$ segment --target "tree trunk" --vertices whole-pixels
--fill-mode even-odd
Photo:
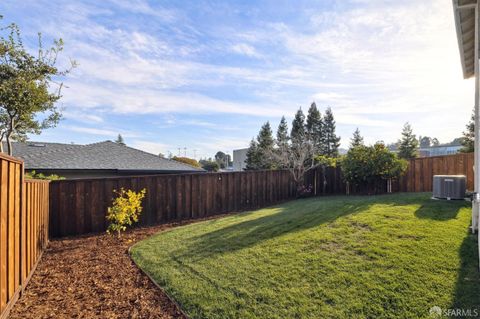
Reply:
[[[322,175],[323,179],[322,184],[322,192],[325,196],[326,192],[327,183],[326,176],[326,169],[325,165],[322,165]]]
[[[13,155],[13,151],[11,139],[11,135],[13,134],[14,128],[14,118],[12,117],[11,116],[10,121],[8,131],[6,135],[8,150],[8,155],[12,156]]]
[[[12,156],[13,152],[12,143],[10,137],[12,136],[9,134],[7,134],[7,147],[8,155]]]
[[[0,153],[4,153],[3,141],[5,134],[6,133],[2,133],[0,136]]]

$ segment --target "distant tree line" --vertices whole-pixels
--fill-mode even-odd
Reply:
[[[329,158],[335,158],[339,155],[338,151],[340,143],[340,138],[335,134],[336,126],[333,114],[331,108],[327,108],[323,118],[315,102],[311,103],[306,118],[301,107],[296,113],[292,122],[290,132],[285,117],[282,117],[279,124],[274,139],[272,129],[270,123],[266,122],[261,128],[256,138],[251,140],[247,153],[246,166],[246,170],[277,169],[286,168],[301,172],[309,169],[319,163],[316,157],[321,156]],[[294,179],[301,179],[300,174]]]

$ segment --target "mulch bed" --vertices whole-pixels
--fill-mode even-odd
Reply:
[[[104,234],[56,240],[51,241],[24,293],[12,310],[9,318],[147,318],[186,318],[176,305],[144,274],[137,267],[130,258],[128,254],[128,248],[136,242],[145,238],[161,230],[170,228],[176,225],[164,225],[160,226],[134,229],[126,232],[119,241],[116,237]]]

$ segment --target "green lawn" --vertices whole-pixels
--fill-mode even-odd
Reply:
[[[430,194],[401,194],[366,197],[324,197],[294,201],[268,208],[188,225],[160,233],[135,245],[132,249],[132,256],[136,263],[156,280],[166,291],[193,318],[429,318],[429,309],[435,305],[444,308],[480,309],[480,287],[476,238],[468,232],[471,214],[470,204],[463,201],[436,201],[429,198]]]

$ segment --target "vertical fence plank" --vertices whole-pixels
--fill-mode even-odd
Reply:
[[[20,173],[22,169],[20,163],[13,163],[13,174],[12,178],[14,187],[9,191],[14,193],[13,197],[14,223],[14,236],[15,240],[14,247],[14,259],[15,257],[14,266],[14,272],[15,274],[14,279],[14,283],[15,291],[20,285],[20,264],[21,260],[20,253],[20,241],[21,237],[20,228],[21,227],[20,220],[20,202],[21,196],[20,192],[21,188],[20,186],[21,180],[21,175]]]
[[[14,167],[12,162],[9,162],[8,166],[8,231],[8,264],[7,268],[8,274],[8,297],[10,300],[13,296],[15,289],[15,276],[14,267],[15,257],[14,253],[15,235],[14,231],[15,229],[14,201],[15,200],[14,185]]]
[[[21,181],[23,185],[21,191],[21,231],[20,229],[21,235],[21,240],[20,238],[21,246],[21,284],[23,285],[27,276],[27,256],[26,251],[27,247],[26,242],[27,238],[26,234],[27,232],[26,209],[27,211],[26,202],[26,188],[27,184]]]
[[[8,248],[7,244],[8,240],[8,218],[7,193],[2,186],[0,197],[0,203],[1,207],[0,212],[0,268],[0,314],[4,310],[8,301],[7,294],[7,274],[8,254],[7,250]],[[1,160],[1,185],[7,185],[8,181],[8,162]]]

